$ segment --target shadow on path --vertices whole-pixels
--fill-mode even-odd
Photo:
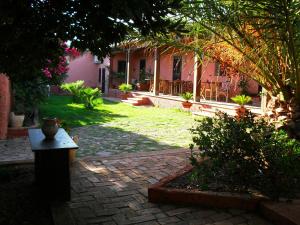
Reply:
[[[79,148],[77,151],[77,155],[78,157],[98,155],[99,156],[107,156],[124,153],[142,152],[149,151],[157,151],[169,149],[176,149],[180,148],[179,146],[171,145],[151,139],[147,136],[124,130],[120,128],[105,126],[105,124],[101,124],[99,125],[87,126],[75,128],[72,129],[71,134],[79,136]]]

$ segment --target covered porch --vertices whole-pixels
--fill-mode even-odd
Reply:
[[[235,110],[238,106],[237,104],[233,103],[210,100],[201,99],[200,101],[192,101],[193,105],[190,110],[193,115],[197,115],[212,116],[218,111],[224,112],[228,114],[233,116],[236,114]],[[181,104],[184,100],[179,96],[160,93],[156,95],[152,92],[144,91],[132,91],[133,96],[140,96],[149,97],[151,104],[161,108],[175,108],[182,109],[182,104]],[[262,114],[264,109],[259,105],[255,106],[251,105],[246,105],[246,108],[254,114],[258,115]]]
[[[111,74],[123,73],[123,79],[116,83],[116,79],[112,77],[110,87],[117,90],[118,84],[123,83],[132,84],[135,91],[142,91],[142,93],[153,96],[163,96],[172,99],[179,99],[181,94],[188,92],[193,93],[193,103],[200,102],[227,103],[232,104],[231,97],[241,94],[251,95],[252,99],[251,106],[261,107],[262,99],[260,93],[263,89],[254,81],[241,76],[231,77],[227,76],[218,63],[208,59],[200,59],[196,53],[190,52],[183,54],[175,50],[164,51],[161,47],[148,50],[144,48],[129,48],[118,51],[112,58],[111,62]]]

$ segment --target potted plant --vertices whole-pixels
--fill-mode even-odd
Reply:
[[[21,84],[19,83],[14,83],[13,86],[13,104],[12,111],[10,114],[10,126],[14,128],[18,128],[23,127],[23,124],[25,116],[26,106],[25,107],[26,99],[25,92],[23,88],[21,88]]]
[[[25,119],[25,114],[23,113],[18,114],[17,112],[11,112],[10,115],[10,123],[11,127],[16,128],[18,128],[23,127],[24,117]]]
[[[192,104],[193,103],[189,102],[193,97],[193,94],[189,92],[186,92],[182,94],[181,93],[181,97],[186,101],[182,102],[182,106],[185,108],[189,108],[187,109],[191,108]]]
[[[123,83],[119,86],[119,90],[122,92],[121,97],[122,100],[126,100],[129,96],[129,93],[132,89],[132,85],[130,84]]]
[[[245,107],[244,105],[250,102],[253,99],[249,96],[243,95],[238,95],[236,96],[231,98],[232,100],[233,101],[239,105],[239,106],[236,110],[237,117],[239,118],[243,118],[246,114],[248,111]]]

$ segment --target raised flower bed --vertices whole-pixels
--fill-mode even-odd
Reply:
[[[160,180],[159,182],[152,185],[148,188],[148,201],[154,203],[166,203],[203,206],[213,208],[232,208],[250,211],[255,211],[262,215],[276,225],[300,225],[300,217],[299,213],[300,207],[300,199],[290,202],[277,202],[272,201],[265,196],[257,194],[246,194],[227,192],[203,191],[193,189],[177,188],[170,187],[170,184],[191,172],[194,167],[190,165],[188,165],[175,174],[166,177]]]
[[[161,180],[157,183],[152,185],[148,188],[148,198],[150,202],[157,203],[166,203],[189,204],[196,205],[219,208],[234,208],[248,210],[252,211],[257,209],[261,201],[267,199],[265,196],[256,194],[246,194],[226,192],[202,191],[194,189],[176,188],[170,187],[170,183],[174,182],[181,177],[186,175],[191,172],[194,166],[188,165],[174,175],[168,176]]]
[[[232,117],[219,112],[216,117],[199,120],[197,126],[191,129],[193,136],[193,142],[190,146],[191,154],[191,164],[172,176],[168,176],[157,183],[149,187],[148,192],[149,201],[157,203],[170,203],[198,205],[216,208],[234,208],[259,212],[276,224],[285,225],[300,225],[299,209],[300,201],[295,199],[300,198],[299,192],[300,184],[300,143],[296,140],[292,139],[283,131],[276,130],[274,126],[261,119],[255,118],[251,113],[247,112],[239,117]],[[294,200],[291,204],[286,200]],[[281,203],[284,207],[277,206]]]

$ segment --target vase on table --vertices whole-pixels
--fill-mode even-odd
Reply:
[[[42,132],[45,136],[45,139],[48,140],[53,140],[55,137],[56,133],[57,133],[59,128],[58,121],[56,118],[43,118],[43,123],[41,128]]]

